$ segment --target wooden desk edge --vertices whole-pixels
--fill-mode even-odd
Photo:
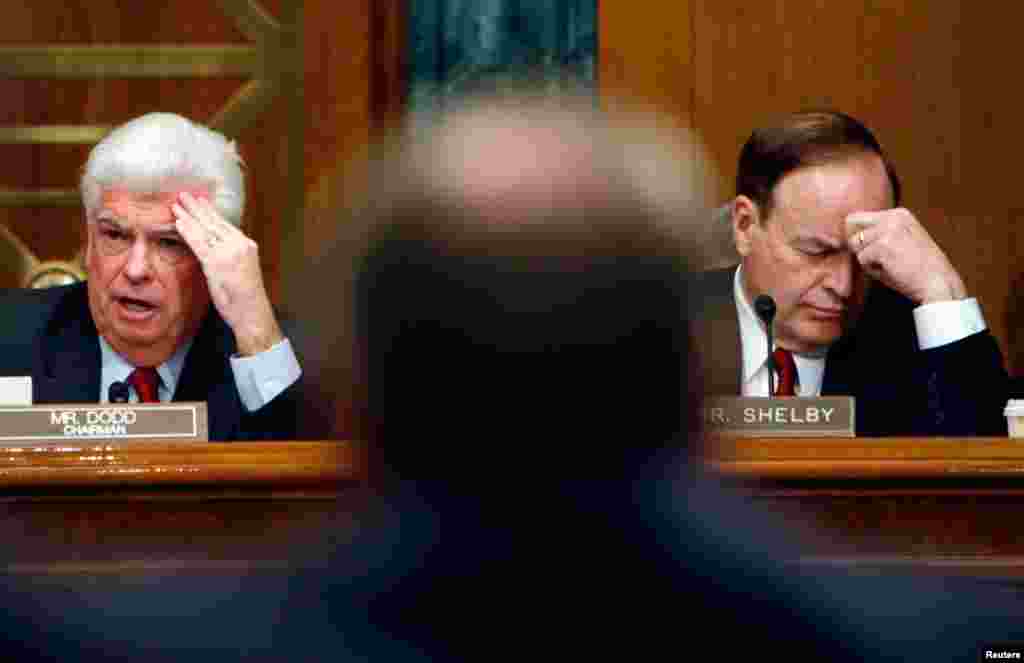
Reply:
[[[970,437],[960,438],[733,438],[721,436],[708,436],[708,467],[718,474],[747,479],[835,479],[911,478],[974,479],[985,478],[1024,479],[1024,440],[1009,438]]]
[[[90,440],[77,444],[51,444],[0,448],[0,490],[70,486],[84,487],[204,485],[242,485],[247,484],[278,485],[321,484],[356,479],[360,476],[358,444],[350,441],[239,442],[223,443],[169,443],[165,441],[133,441]]]

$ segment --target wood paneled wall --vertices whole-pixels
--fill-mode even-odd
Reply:
[[[681,124],[699,129],[718,166],[723,196],[731,192],[737,154],[750,129],[774,114],[804,107],[830,106],[856,115],[874,129],[896,163],[905,185],[906,203],[926,223],[978,297],[1014,371],[1024,373],[1024,297],[1014,293],[1024,290],[1024,231],[1017,232],[1017,156],[1024,140],[1016,110],[1022,95],[1004,51],[1024,13],[1017,5],[925,2],[781,0],[753,3],[737,0],[650,0],[641,11],[625,0],[599,0],[600,89],[606,94],[623,95],[661,108]],[[404,0],[308,0],[303,3],[304,78],[304,183],[313,207],[328,208],[347,195],[332,174],[369,143],[375,131],[396,121],[403,101]],[[185,0],[172,4],[42,0],[10,5],[0,26],[0,45],[51,43],[245,43],[245,36],[208,0]],[[157,108],[208,119],[241,83],[241,79],[51,81],[0,79],[0,125],[114,123]],[[250,185],[246,228],[260,242],[268,284],[275,299],[289,273],[335,231],[330,216],[308,214],[300,229],[281,228],[279,211],[292,204],[281,182],[282,163],[287,163],[287,106],[283,96],[239,137],[249,167]],[[88,146],[3,145],[0,187],[74,187]],[[0,216],[42,259],[73,255],[82,238],[79,208],[0,208]],[[271,14],[280,17],[289,0],[261,0]]]
[[[210,118],[242,82],[241,78],[193,79],[76,79],[6,78],[0,81],[0,125],[11,126],[117,124],[149,111],[162,110],[181,113],[203,122]],[[7,46],[122,44],[175,44],[242,43],[244,38],[212,2],[188,0],[172,5],[147,3],[133,4],[130,11],[121,3],[111,1],[45,2],[17,3],[9,7],[0,26],[0,44]],[[6,189],[75,188],[90,145],[3,145],[4,158],[0,160],[0,182]],[[36,206],[0,209],[0,221],[13,229],[42,258],[68,258],[76,252],[84,238],[81,207]],[[279,205],[274,193],[251,186],[246,226],[260,240],[276,233],[274,216],[263,211]],[[241,148],[255,179],[268,169],[243,138]],[[272,136],[280,131],[273,113],[261,118],[256,133]],[[266,257],[268,274],[277,274],[277,255],[272,249]]]
[[[718,163],[724,195],[731,195],[738,151],[752,128],[775,114],[810,107],[834,107],[856,116],[873,129],[894,161],[905,186],[905,204],[919,216],[961,272],[971,292],[980,298],[988,321],[1006,353],[1011,370],[1024,374],[1024,293],[1024,232],[1016,231],[1022,205],[1016,201],[1018,161],[1024,147],[1018,109],[1024,94],[1017,85],[1013,59],[1004,52],[1018,37],[1011,32],[1024,18],[1024,8],[1011,4],[870,0],[825,3],[817,0],[770,0],[754,3],[741,0],[651,0],[641,11],[625,0],[600,0],[600,88],[654,104],[700,132]]]
[[[280,298],[283,283],[321,236],[314,222],[290,226],[281,220],[297,203],[288,190],[286,174],[297,157],[287,138],[296,121],[289,113],[289,100],[304,94],[300,156],[305,191],[313,190],[323,174],[368,143],[376,117],[387,117],[395,111],[386,105],[400,103],[401,71],[396,68],[402,3],[397,0],[258,0],[267,13],[286,25],[297,7],[302,14],[301,35],[304,45],[304,77],[295,70],[291,86],[238,135],[239,147],[247,163],[249,199],[244,228],[260,244],[265,276],[273,298]],[[114,0],[42,0],[8,6],[0,26],[0,46],[131,44],[207,45],[252,43],[211,0],[183,0],[173,3],[125,3]],[[113,125],[154,109],[176,112],[207,123],[245,81],[242,77],[141,79],[121,78],[62,80],[7,77],[0,80],[0,126],[75,125]],[[49,145],[5,144],[0,162],[0,189],[75,188],[90,145]],[[81,208],[76,206],[0,208],[0,222],[9,226],[41,258],[67,258],[75,254],[84,238]]]
[[[304,224],[305,255],[317,256],[323,242],[336,238],[339,231],[336,212],[352,192],[344,189],[361,180],[351,176],[351,168],[359,168],[366,148],[375,136],[401,124],[406,96],[405,46],[405,21],[407,0],[354,0],[343,4],[324,0],[306,1],[306,102],[308,110],[306,137],[306,161],[307,207]]]

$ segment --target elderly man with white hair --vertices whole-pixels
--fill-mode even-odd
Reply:
[[[218,133],[174,114],[150,113],[114,129],[90,152],[81,183],[86,222],[86,283],[37,291],[11,291],[0,298],[0,375],[32,375],[34,403],[106,402],[113,383],[128,383],[130,401],[207,401],[210,440],[285,439],[295,436],[300,366],[289,340],[283,334],[263,284],[257,245],[239,229],[246,196],[241,161],[233,143]]]

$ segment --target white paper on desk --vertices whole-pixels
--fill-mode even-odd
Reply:
[[[32,380],[31,376],[19,376],[17,377],[0,377],[0,406],[28,406],[32,405]]]

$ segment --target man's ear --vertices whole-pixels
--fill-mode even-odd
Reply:
[[[760,214],[758,206],[748,197],[741,195],[732,200],[731,221],[735,246],[738,253],[745,258],[752,250],[753,234],[760,231]]]
[[[92,230],[87,218],[85,221],[85,232],[84,241],[80,249],[79,255],[80,255],[83,268],[87,270],[90,263],[90,255],[92,248]]]

